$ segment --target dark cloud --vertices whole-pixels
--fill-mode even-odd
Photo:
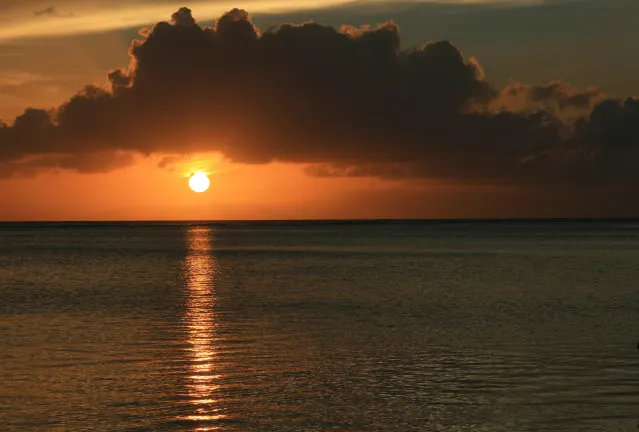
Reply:
[[[497,109],[513,111],[532,111],[543,109],[560,116],[566,111],[578,111],[581,116],[589,114],[592,110],[594,105],[604,100],[605,96],[601,89],[595,87],[583,90],[575,88],[559,80],[555,80],[543,85],[529,85],[521,83],[511,83],[505,87],[497,98],[490,103]]]
[[[542,85],[511,84],[500,91],[491,86],[477,60],[465,57],[456,46],[446,41],[432,42],[410,49],[400,49],[400,29],[391,21],[375,27],[343,27],[339,30],[310,21],[301,25],[285,24],[262,33],[254,26],[247,12],[235,9],[221,17],[214,28],[199,27],[188,8],[181,8],[169,22],[159,23],[130,46],[130,67],[109,72],[110,90],[89,86],[53,112],[29,109],[10,126],[0,127],[0,156],[6,173],[56,166],[65,169],[98,169],[101,159],[89,155],[104,156],[104,171],[132,160],[112,155],[184,154],[197,151],[220,151],[236,162],[264,163],[276,160],[309,164],[308,173],[321,176],[375,176],[387,178],[427,178],[488,184],[569,185],[612,184],[625,188],[638,182],[639,100],[608,100],[599,89],[578,90],[558,80]]]
[[[55,6],[50,6],[45,8],[44,8],[33,12],[35,16],[40,17],[46,16],[49,17],[72,17],[76,15],[72,13],[60,13]]]
[[[53,16],[57,14],[56,10],[54,6],[50,6],[43,9],[34,11],[34,15],[37,16]]]
[[[161,159],[158,163],[158,167],[164,169],[166,169],[170,171],[174,171],[176,164],[178,164],[182,159],[181,157],[177,156],[165,156],[161,158]]]

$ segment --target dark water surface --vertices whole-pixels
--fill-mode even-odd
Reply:
[[[639,413],[639,296],[639,224],[631,222],[569,223],[261,223],[194,225],[109,224],[0,226],[0,414],[1,430],[85,431],[619,431],[636,430]]]

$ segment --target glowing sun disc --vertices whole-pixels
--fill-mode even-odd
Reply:
[[[198,193],[206,191],[210,185],[210,181],[208,177],[204,172],[198,171],[191,176],[189,180],[189,186],[193,191]]]

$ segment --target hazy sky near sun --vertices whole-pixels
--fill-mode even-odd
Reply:
[[[402,50],[432,41],[450,40],[466,58],[476,57],[487,80],[497,93],[510,84],[541,85],[557,79],[583,91],[596,86],[601,93],[591,93],[593,104],[605,97],[622,98],[639,95],[639,3],[635,0],[529,0],[376,1],[308,0],[253,0],[240,4],[225,0],[178,2],[170,0],[1,0],[0,5],[0,119],[9,125],[28,107],[55,109],[88,83],[109,88],[108,71],[130,65],[129,49],[132,39],[142,39],[138,30],[169,19],[179,7],[188,6],[200,25],[212,25],[221,14],[237,6],[247,10],[256,26],[264,31],[276,25],[313,21],[339,29],[341,25],[377,25],[391,19],[399,26]],[[211,219],[249,219],[441,217],[639,216],[639,208],[629,185],[567,187],[561,194],[543,193],[548,187],[524,185],[510,180],[488,181],[484,178],[449,181],[451,176],[387,175],[366,165],[379,161],[342,154],[334,161],[284,154],[280,163],[236,159],[235,163],[225,160],[216,147],[205,153],[198,146],[196,155],[179,155],[179,161],[169,166],[159,163],[172,152],[154,150],[151,155],[137,154],[134,159],[90,172],[62,166],[0,177],[0,220]],[[356,175],[311,175],[307,165],[322,162],[350,163],[352,157],[361,168]],[[189,191],[185,176],[196,167],[212,173],[212,188],[202,195]],[[632,150],[626,158],[639,167],[638,151]],[[627,132],[630,141],[636,139],[635,132]]]

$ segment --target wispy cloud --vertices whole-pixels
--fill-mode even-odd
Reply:
[[[147,2],[143,0],[136,2],[103,2],[102,0],[79,2],[67,1],[62,4],[69,12],[60,13],[59,6],[47,6],[34,10],[12,10],[12,14],[5,14],[4,20],[0,18],[0,43],[11,40],[101,32],[145,25],[168,19],[169,12],[183,6],[183,2],[172,1],[160,2]],[[363,9],[382,5],[391,6],[395,2],[384,0],[309,0],[304,1],[294,0],[252,0],[241,4],[255,14],[268,13],[279,13],[319,9],[348,5],[353,5]],[[415,3],[480,5],[491,6],[526,6],[545,2],[540,0],[415,0],[401,3]],[[205,19],[219,16],[225,11],[237,6],[237,2],[223,1],[194,1],[189,2],[196,15]]]
[[[34,11],[34,15],[37,16],[51,16],[56,15],[56,11],[54,6],[50,6],[44,9]]]
[[[60,15],[55,7],[51,6],[34,12],[20,14],[16,12],[11,16],[11,20],[0,22],[0,42],[15,40],[53,36],[67,36],[76,34],[91,33],[135,27],[169,19],[171,11],[181,7],[183,2],[149,3],[140,3],[117,7],[104,7],[100,3],[73,4],[77,8],[71,13]],[[272,13],[321,8],[353,3],[349,0],[313,0],[302,2],[294,0],[282,0],[268,1],[254,0],[244,4],[257,13]],[[234,8],[237,4],[231,1],[215,2],[195,2],[193,9],[201,17],[205,19],[219,16],[225,11]],[[45,21],[41,20],[42,17],[50,18]]]
[[[28,83],[35,82],[44,82],[49,81],[52,79],[43,75],[20,71],[4,70],[0,72],[0,87],[15,87],[23,85]]]
[[[76,15],[73,13],[61,13],[57,10],[55,6],[50,6],[43,9],[37,10],[32,13],[37,17],[44,17],[42,16],[51,17],[72,17]]]

